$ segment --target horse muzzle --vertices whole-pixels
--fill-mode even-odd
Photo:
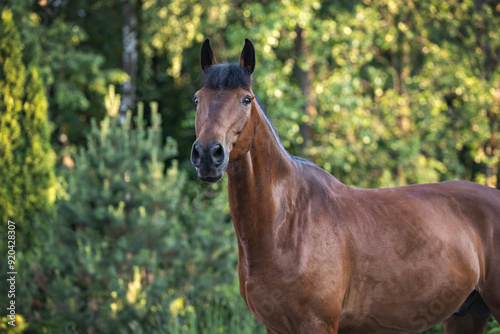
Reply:
[[[195,141],[192,148],[191,155],[191,161],[197,171],[199,179],[204,182],[212,183],[218,182],[223,176],[229,161],[229,153],[218,140],[208,145],[203,145],[200,141]]]

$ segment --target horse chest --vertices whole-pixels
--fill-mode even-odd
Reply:
[[[256,275],[244,276],[244,282],[242,282],[242,295],[249,309],[257,319],[267,327],[282,331],[293,332],[293,319],[299,319],[300,315],[298,312],[300,300],[304,298],[303,293],[296,284],[286,279],[280,281],[279,279],[271,279],[268,277],[260,277]]]

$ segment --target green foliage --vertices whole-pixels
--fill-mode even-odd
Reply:
[[[378,187],[455,179],[466,179],[500,187],[498,174],[499,152],[496,142],[500,99],[498,51],[500,47],[498,5],[491,1],[408,2],[397,0],[367,0],[363,2],[273,1],[236,4],[229,0],[177,1],[149,0],[140,2],[133,1],[139,22],[139,60],[137,78],[137,97],[144,102],[157,101],[164,120],[163,129],[176,138],[181,151],[188,151],[193,141],[192,127],[194,114],[190,98],[198,86],[199,66],[199,45],[205,37],[210,37],[220,61],[236,61],[244,38],[249,36],[256,45],[257,59],[254,90],[267,107],[287,149],[294,153],[310,158],[348,184],[363,187]],[[116,70],[120,67],[121,36],[121,2],[109,0],[58,2],[41,2],[34,6],[27,0],[9,2],[23,28],[24,57],[40,63],[50,97],[50,109],[59,139],[78,142],[91,117],[101,119],[104,113],[103,97],[108,83],[123,80]],[[305,73],[309,76],[305,82],[300,76]],[[304,129],[309,129],[311,138],[307,137]]]
[[[491,318],[489,322],[487,324],[485,330],[486,334],[496,334],[500,333],[500,326],[498,320],[499,319],[495,319]]]
[[[5,316],[0,318],[0,329],[2,333],[9,334],[18,334],[22,333],[26,330],[27,326],[28,325],[24,322],[24,318],[20,315],[16,315],[16,326],[12,326],[8,324],[13,320]]]
[[[84,130],[88,129],[91,118],[102,119],[106,112],[104,101],[108,85],[121,83],[126,77],[119,68],[119,63],[113,63],[111,67],[103,68],[107,59],[102,56],[100,47],[88,48],[89,37],[88,32],[80,27],[74,14],[73,1],[67,2],[40,2],[35,5],[29,0],[7,0],[7,4],[12,8],[14,19],[20,27],[24,63],[36,65],[40,70],[40,75],[43,79],[49,103],[49,115],[55,126],[53,141],[61,144],[80,143],[85,139]],[[108,20],[103,20],[106,24],[106,28],[100,26],[100,30],[109,31],[109,24]],[[120,52],[115,48],[115,53]]]
[[[314,160],[345,183],[362,187],[380,187],[455,179],[468,179],[493,186],[497,185],[498,149],[492,141],[498,131],[498,106],[500,97],[498,83],[498,60],[500,15],[493,3],[455,2],[412,2],[383,0],[360,3],[321,3],[317,1],[254,3],[241,7],[246,24],[235,27],[225,34],[236,46],[245,37],[250,36],[256,44],[258,56],[254,85],[258,95],[265,102],[286,147]],[[304,95],[298,70],[308,72],[310,96]],[[313,128],[313,139],[304,147],[304,126]],[[313,113],[304,112],[301,107],[306,103],[314,105]]]
[[[16,248],[20,250],[35,246],[33,243],[36,239],[33,233],[33,227],[36,222],[46,218],[53,212],[53,203],[55,199],[55,178],[53,169],[55,157],[50,144],[50,129],[47,117],[47,103],[42,82],[36,67],[26,68],[22,61],[20,38],[13,21],[13,16],[10,10],[4,9],[1,14],[0,37],[0,62],[2,69],[0,73],[0,128],[0,163],[2,170],[0,177],[0,216],[2,226],[6,226],[8,219],[16,222],[17,231],[19,235],[16,239]]]

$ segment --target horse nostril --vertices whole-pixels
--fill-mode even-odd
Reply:
[[[219,144],[217,144],[212,150],[212,156],[214,157],[218,157],[223,156],[223,150],[221,145]]]
[[[210,154],[212,158],[212,161],[217,165],[221,165],[224,161],[224,152],[223,148],[221,144],[217,144],[213,145],[210,151]]]
[[[200,152],[202,149],[199,144],[194,143],[191,154],[191,160],[192,164],[196,167],[199,167],[201,159],[201,154]]]

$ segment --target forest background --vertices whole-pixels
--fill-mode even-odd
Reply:
[[[389,187],[407,184],[462,179],[500,188],[499,148],[500,114],[500,3],[494,0],[467,0],[261,1],[227,0],[5,0],[0,3],[0,183],[1,282],[7,281],[9,249],[16,252],[16,327],[8,325],[8,286],[2,283],[0,332],[4,333],[265,333],[244,305],[238,291],[236,243],[228,207],[225,182],[210,186],[199,183],[188,158],[194,137],[194,105],[191,98],[200,85],[199,51],[202,40],[210,38],[219,62],[237,62],[245,37],[252,40],[258,53],[253,90],[266,107],[287,151],[314,161],[346,184],[358,187]],[[8,220],[15,221],[15,249],[8,247]],[[500,333],[497,321],[488,323],[487,333]],[[428,332],[443,333],[441,325]]]

